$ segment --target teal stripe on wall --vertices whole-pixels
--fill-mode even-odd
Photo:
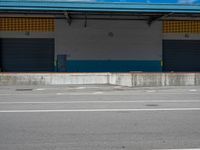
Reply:
[[[162,70],[161,62],[156,60],[157,61],[149,61],[123,60],[68,60],[66,64],[67,66],[67,71],[70,72],[126,72],[135,71],[152,72],[161,72]]]

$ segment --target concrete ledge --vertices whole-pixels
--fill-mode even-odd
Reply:
[[[133,82],[132,78],[132,74],[130,73],[111,73],[109,74],[108,75],[109,79],[108,83],[111,84],[115,85],[128,86],[133,86],[132,83],[133,85],[132,80]]]
[[[55,85],[60,85],[83,84],[108,84],[125,86],[134,87],[140,87],[163,86],[200,86],[200,73],[0,73],[0,85]]]
[[[138,74],[133,74],[134,77],[133,78],[135,84],[133,85],[139,87],[144,87],[159,86],[164,86],[165,84],[165,74],[159,73],[142,73]]]
[[[195,85],[200,85],[200,73],[195,73]]]
[[[61,84],[108,84],[108,78],[107,80],[108,76],[107,73],[84,73],[80,74],[80,73],[78,74],[74,73],[72,74],[51,74],[51,80],[50,84],[56,85]]]
[[[166,86],[192,86],[196,84],[195,81],[195,77],[196,79],[195,73],[166,73],[165,76],[165,82]]]
[[[49,82],[48,81],[48,80],[50,77],[49,75],[35,74],[23,75],[25,74],[1,74],[0,77],[0,85],[44,85]]]
[[[3,73],[1,74],[0,75],[0,85],[55,85],[76,84],[108,84],[108,77],[107,73],[64,73]]]

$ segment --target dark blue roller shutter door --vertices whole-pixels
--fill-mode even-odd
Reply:
[[[164,66],[163,67],[164,71],[186,72],[199,72],[200,70],[200,41],[198,40],[164,40],[163,43],[163,62]]]
[[[45,72],[54,71],[54,39],[39,39],[31,38],[27,39],[17,38],[10,39],[12,38],[7,38],[5,39],[0,39],[1,46],[0,46],[3,71],[8,72]]]

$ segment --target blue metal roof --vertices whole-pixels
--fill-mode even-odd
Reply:
[[[187,13],[200,13],[200,5],[191,5],[171,4],[157,4],[137,3],[123,3],[125,2],[117,3],[113,3],[103,2],[105,3],[99,2],[72,2],[64,0],[0,0],[0,10],[30,10],[51,11],[89,11],[110,12],[166,12]]]

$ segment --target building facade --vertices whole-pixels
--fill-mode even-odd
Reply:
[[[186,5],[147,4],[125,3],[98,3],[55,1],[48,0],[43,2],[35,1],[16,0],[8,1],[0,1],[0,67],[2,72],[163,72],[200,72],[200,6]]]

